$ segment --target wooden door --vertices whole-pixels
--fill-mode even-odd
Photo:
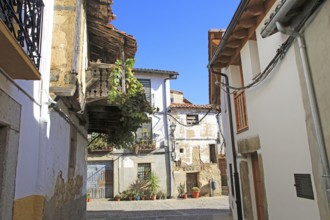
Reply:
[[[186,185],[187,193],[188,195],[192,195],[192,187],[198,186],[198,180],[197,182],[198,173],[187,173],[186,176]]]
[[[262,176],[261,177],[260,166],[258,156],[258,154],[257,153],[253,153],[251,156],[252,162],[253,175],[255,194],[256,204],[257,214],[258,220],[264,220],[267,218],[265,218],[264,195],[264,184]]]

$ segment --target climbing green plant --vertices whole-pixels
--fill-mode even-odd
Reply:
[[[145,96],[143,87],[141,83],[136,79],[132,70],[134,65],[135,61],[134,59],[126,59],[124,66],[121,60],[116,61],[111,73],[109,77],[110,88],[108,95],[108,103],[112,105],[116,105],[121,111],[121,115],[120,122],[122,122],[115,127],[117,128],[111,130],[108,135],[108,143],[114,145],[118,148],[128,148],[133,146],[134,142],[134,135],[137,129],[144,123],[149,122],[148,114],[152,114],[154,110],[150,105]],[[125,69],[125,85],[121,85],[122,81],[123,71],[123,66]],[[122,91],[122,86],[125,86],[126,93]]]

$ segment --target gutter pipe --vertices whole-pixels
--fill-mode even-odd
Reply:
[[[231,145],[233,158],[234,172],[235,191],[236,203],[236,207],[238,220],[243,220],[242,211],[241,195],[240,188],[240,182],[238,173],[237,162],[237,156],[235,144],[232,114],[231,103],[229,87],[227,86],[226,87],[227,103],[228,107],[228,111],[230,127],[231,141]],[[224,77],[226,85],[230,85],[229,84],[228,76],[226,74],[213,71],[214,74]]]
[[[316,97],[311,75],[310,66],[308,59],[306,47],[303,36],[303,34],[293,31],[292,29],[283,27],[280,22],[276,22],[277,29],[282,33],[292,35],[296,37],[298,44],[300,56],[302,63],[304,78],[306,85],[307,93],[311,110],[311,114],[312,116],[316,139],[320,158],[323,170],[323,175],[326,189],[326,193],[328,202],[328,206],[330,207],[330,175],[329,160],[328,160],[323,131],[321,126],[321,122],[317,105]]]
[[[220,43],[216,50],[207,67],[210,68],[217,58],[220,52],[221,52],[227,41],[231,35],[237,23],[238,23],[241,16],[245,10],[246,7],[249,2],[249,0],[241,0],[239,5],[229,25],[227,30],[226,30]]]
[[[281,3],[276,7],[278,10],[278,11],[270,21],[265,23],[265,26],[260,33],[263,38],[265,38],[271,35],[273,35],[272,34],[276,27],[276,22],[278,21],[286,15],[289,11],[299,0],[287,0],[283,3]]]
[[[171,197],[173,194],[173,178],[172,171],[171,156],[171,152],[169,144],[169,140],[168,123],[167,101],[166,92],[166,84],[167,80],[177,79],[177,75],[173,75],[175,74],[171,75],[170,76],[170,77],[164,79],[163,94],[163,109],[164,115],[163,113],[164,121],[164,127],[165,139],[168,146],[166,146],[165,151],[165,156],[166,154],[168,158],[168,162],[167,164],[169,172],[169,177],[170,185],[169,183],[170,188],[169,191]]]

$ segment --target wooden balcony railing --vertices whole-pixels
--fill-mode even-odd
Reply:
[[[246,106],[245,92],[243,91],[239,91],[234,94],[235,113],[236,119],[236,124],[237,132],[240,132],[245,130],[248,129],[248,120]]]
[[[98,63],[91,63],[91,64],[88,69],[86,75],[86,95],[87,101],[92,100],[105,98],[109,95],[108,94],[110,88],[109,81],[109,77],[111,73],[113,66],[112,64]]]

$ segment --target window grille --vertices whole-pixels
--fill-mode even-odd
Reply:
[[[138,166],[138,179],[142,180],[146,180],[150,174],[151,172],[151,164],[149,163],[139,163]]]

